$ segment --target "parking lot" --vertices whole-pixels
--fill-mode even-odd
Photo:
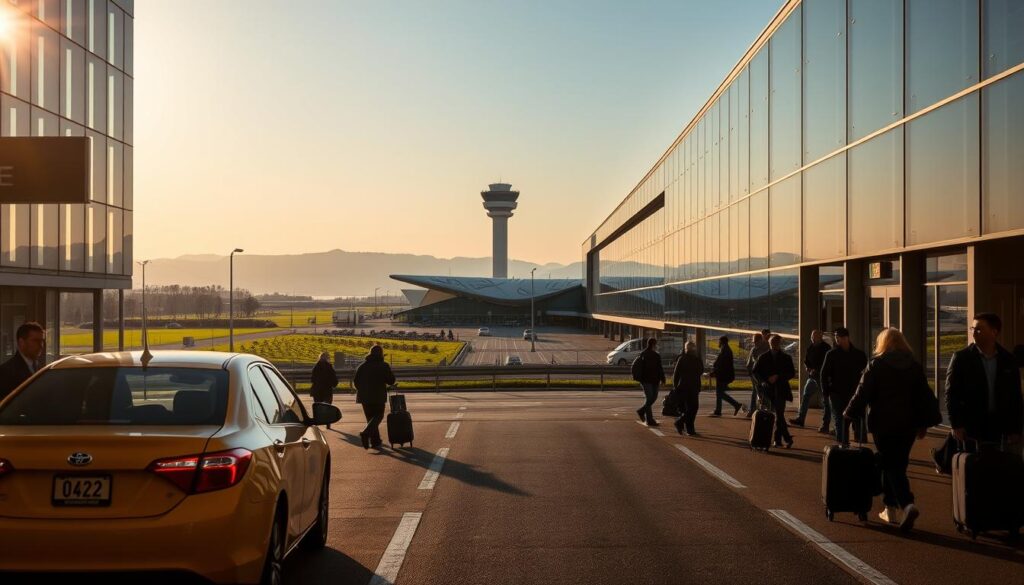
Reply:
[[[531,342],[523,338],[523,328],[501,327],[491,327],[489,336],[479,336],[475,328],[452,328],[462,341],[470,342],[471,350],[461,364],[466,365],[502,365],[509,356],[518,356],[524,364],[594,365],[606,363],[606,356],[618,343],[596,334],[565,327],[539,327],[535,344],[535,352],[530,352]]]

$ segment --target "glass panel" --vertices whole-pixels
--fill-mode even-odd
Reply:
[[[888,299],[888,310],[887,317],[888,321],[887,326],[891,328],[895,328],[899,329],[901,327],[900,320],[900,298],[891,296]]]
[[[873,353],[878,335],[887,325],[885,317],[885,298],[872,296],[869,300],[869,309],[868,313],[869,323],[869,338],[868,342]]]
[[[86,209],[86,237],[87,243],[86,272],[105,273],[107,249],[106,245],[107,231],[107,221],[106,206],[94,203],[88,205]]]
[[[770,61],[771,65],[770,78],[771,88],[770,111],[770,155],[771,179],[775,180],[800,168],[801,164],[801,10],[799,5],[773,35],[770,42]]]
[[[749,140],[750,158],[750,188],[752,192],[768,183],[769,173],[768,134],[768,46],[760,50],[750,63],[750,136]]]
[[[874,252],[903,246],[903,128],[897,128],[849,150],[849,190],[848,199],[849,253],[858,254]]]
[[[31,267],[36,268],[58,270],[59,205],[54,204],[48,205],[31,205],[31,222],[30,226],[31,236]]]
[[[848,98],[849,118],[849,139],[853,141],[863,137],[902,118],[903,84],[902,72],[903,52],[903,3],[871,0],[849,0],[849,94]]]
[[[87,42],[86,31],[87,20],[86,13],[86,0],[63,0],[64,20],[62,31],[65,36],[69,37],[77,43],[84,46]]]
[[[734,81],[730,88],[728,101],[729,107],[728,146],[728,166],[729,202],[735,201],[740,197],[739,176],[739,140],[738,135],[739,123],[739,83]]]
[[[123,179],[124,209],[133,209],[133,148],[125,146],[123,154],[123,164],[124,168]]]
[[[744,200],[737,205],[738,211],[738,263],[737,272],[743,272],[750,269],[750,219],[749,212],[750,200]]]
[[[749,329],[760,330],[769,326],[771,320],[770,303],[769,277],[768,273],[759,273],[750,275],[748,287],[748,295],[750,308],[749,317]]]
[[[6,10],[5,13],[9,19],[8,34],[0,35],[0,90],[26,100],[31,98],[31,68],[32,40],[30,19],[24,16],[18,11]]]
[[[2,229],[0,233],[0,264],[5,266],[28,267],[30,259],[29,255],[30,241],[30,204],[5,204],[0,206],[0,217],[2,217]]]
[[[79,123],[85,123],[85,53],[82,48],[64,39],[61,48],[61,79],[60,112],[64,117],[69,118]]]
[[[134,19],[130,16],[126,15],[124,19],[124,70],[129,75],[133,75],[134,69],[134,60],[133,51],[134,33],[133,29]]]
[[[107,25],[108,21],[107,12],[107,0],[87,0],[88,4],[87,13],[87,47],[89,51],[101,57],[106,57],[107,47]]]
[[[846,139],[846,0],[816,0],[803,3],[804,19],[804,63],[803,72],[804,94],[803,98],[804,150],[803,163],[807,164],[845,145]]]
[[[123,138],[124,88],[124,78],[123,74],[112,67],[108,67],[107,72],[107,134],[111,137],[119,139]]]
[[[982,183],[983,229],[986,234],[1015,229],[1024,228],[1024,205],[1020,205],[1024,197],[1024,167],[1021,163],[1024,158],[1024,108],[1019,107],[1024,101],[1024,73],[1019,72],[982,90],[982,145],[985,155],[982,159]]]
[[[926,330],[925,353],[925,359],[923,364],[926,372],[926,375],[933,388],[938,388],[937,370],[936,335],[937,328],[936,299],[938,287],[929,286],[925,288],[925,311],[924,318]]]
[[[105,131],[107,127],[107,92],[106,65],[101,59],[91,55],[87,55],[86,70],[86,124],[89,128],[99,131]]]
[[[112,3],[108,4],[107,27],[107,36],[108,46],[107,61],[120,69],[124,69],[124,49],[123,45],[124,37],[124,13]]]
[[[108,165],[107,148],[107,138],[97,132],[87,131],[87,135],[90,139],[90,153],[92,164],[92,178],[90,198],[93,201],[106,202],[109,196],[107,188]]]
[[[31,68],[32,84],[32,103],[53,112],[59,112],[60,90],[60,39],[58,34],[44,25],[37,23],[33,28],[31,46],[33,59]]]
[[[803,171],[803,261],[811,261],[841,257],[846,254],[846,154],[842,153]]]
[[[819,290],[835,290],[842,291],[845,287],[845,271],[844,266],[840,265],[828,266],[830,265],[824,265],[819,267]]]
[[[738,130],[737,134],[739,143],[738,148],[738,175],[739,195],[744,196],[750,193],[750,136],[749,117],[750,113],[749,96],[749,69],[745,68],[737,79],[738,99],[738,110],[740,114]]]
[[[798,331],[798,283],[799,279],[797,270],[772,271],[769,276],[770,296],[770,307],[771,317],[769,325],[773,333],[789,334],[796,335]]]
[[[957,281],[967,281],[967,257],[966,253],[958,253],[939,256],[929,256],[926,260],[926,282],[931,283]]]
[[[801,238],[801,178],[798,174],[770,188],[770,216],[771,222],[769,234],[770,242],[770,266],[784,266],[800,262]]]
[[[914,113],[978,82],[979,52],[979,25],[978,2],[959,0],[906,0],[906,42],[907,46],[906,69],[907,114]]]
[[[912,245],[978,235],[980,183],[978,96],[974,93],[910,122],[907,127],[906,180],[907,244]]]
[[[124,195],[123,178],[124,174],[123,161],[123,145],[116,140],[108,139],[106,142],[107,148],[106,165],[107,163],[106,172],[108,178],[106,202],[111,205],[120,207],[124,205]]]
[[[79,204],[65,204],[59,206],[60,210],[60,270],[78,272],[84,272],[85,246],[85,205]]]
[[[939,299],[938,324],[940,338],[939,343],[938,374],[943,378],[954,353],[962,349],[968,345],[967,329],[968,325],[967,300],[967,285],[954,285],[937,287]],[[940,390],[940,404],[944,404],[944,398],[941,394],[942,384],[937,384]]]
[[[133,237],[132,212],[125,210],[123,220],[123,247],[124,269],[124,274],[129,275],[133,274],[134,261],[133,258]]]
[[[768,267],[769,245],[768,191],[764,191],[751,197],[750,202],[750,271]]]
[[[118,297],[118,291],[114,290],[105,290],[102,292],[103,298],[103,326],[104,330],[103,343],[105,351],[119,351],[119,329],[118,324],[120,320]]]
[[[59,301],[60,327],[59,339],[61,355],[91,353],[93,349],[93,293],[73,293],[61,292]]]
[[[106,270],[108,274],[123,274],[123,261],[122,248],[123,244],[122,221],[122,211],[115,208],[108,208],[107,213],[107,265]]]
[[[1024,61],[1024,3],[1019,0],[983,0],[984,17],[984,72],[986,78],[993,76]]]

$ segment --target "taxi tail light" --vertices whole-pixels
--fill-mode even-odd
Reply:
[[[0,458],[0,478],[8,475],[14,471],[14,467],[8,460]]]
[[[242,479],[252,459],[252,453],[244,448],[225,451],[156,460],[147,469],[172,483],[188,494],[198,494],[232,487]]]

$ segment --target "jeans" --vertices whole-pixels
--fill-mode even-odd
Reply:
[[[878,461],[882,471],[883,489],[883,501],[886,506],[895,506],[903,508],[910,504],[914,503],[914,496],[911,491],[907,471],[911,451],[916,437],[916,431],[911,431],[907,433],[897,434],[875,435],[874,440],[878,453]]]
[[[641,383],[645,397],[645,401],[640,410],[642,418],[649,424],[654,422],[652,407],[657,399],[658,393],[658,383]]]
[[[788,443],[792,441],[792,437],[789,432],[787,422],[785,417],[786,401],[782,400],[776,400],[766,397],[767,406],[771,410],[775,412],[776,417],[776,426],[774,434],[774,441],[778,443],[784,441]]]
[[[736,408],[740,407],[740,403],[728,394],[729,387],[729,383],[723,383],[716,378],[716,403],[715,414],[721,414],[722,404],[723,400]]]
[[[695,428],[695,420],[697,415],[699,404],[699,396],[700,388],[679,392],[682,403],[685,406],[681,409],[682,415],[680,420],[690,432],[694,432]]]
[[[830,396],[829,401],[831,404],[831,412],[835,429],[835,434],[837,442],[841,444],[848,444],[850,437],[850,428],[853,427],[855,436],[858,442],[863,443],[867,441],[866,432],[864,428],[862,419],[852,420],[846,420],[844,416],[844,412],[849,403],[850,398],[841,398],[834,396]]]
[[[382,443],[379,426],[383,419],[385,408],[385,404],[362,404],[364,415],[367,421],[367,424],[362,433],[366,435],[369,439],[371,444],[378,445]]]
[[[805,420],[809,407],[809,402],[814,393],[821,391],[820,384],[814,377],[808,377],[803,390],[802,396],[797,418],[802,424]],[[823,413],[822,426],[827,428],[831,417],[831,410],[829,401],[823,399]]]

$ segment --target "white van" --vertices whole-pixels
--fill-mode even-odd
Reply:
[[[630,365],[646,347],[646,339],[633,339],[624,342],[607,354],[607,365]],[[679,337],[665,337],[658,340],[657,351],[661,355],[663,363],[671,363],[682,350],[685,340]]]

